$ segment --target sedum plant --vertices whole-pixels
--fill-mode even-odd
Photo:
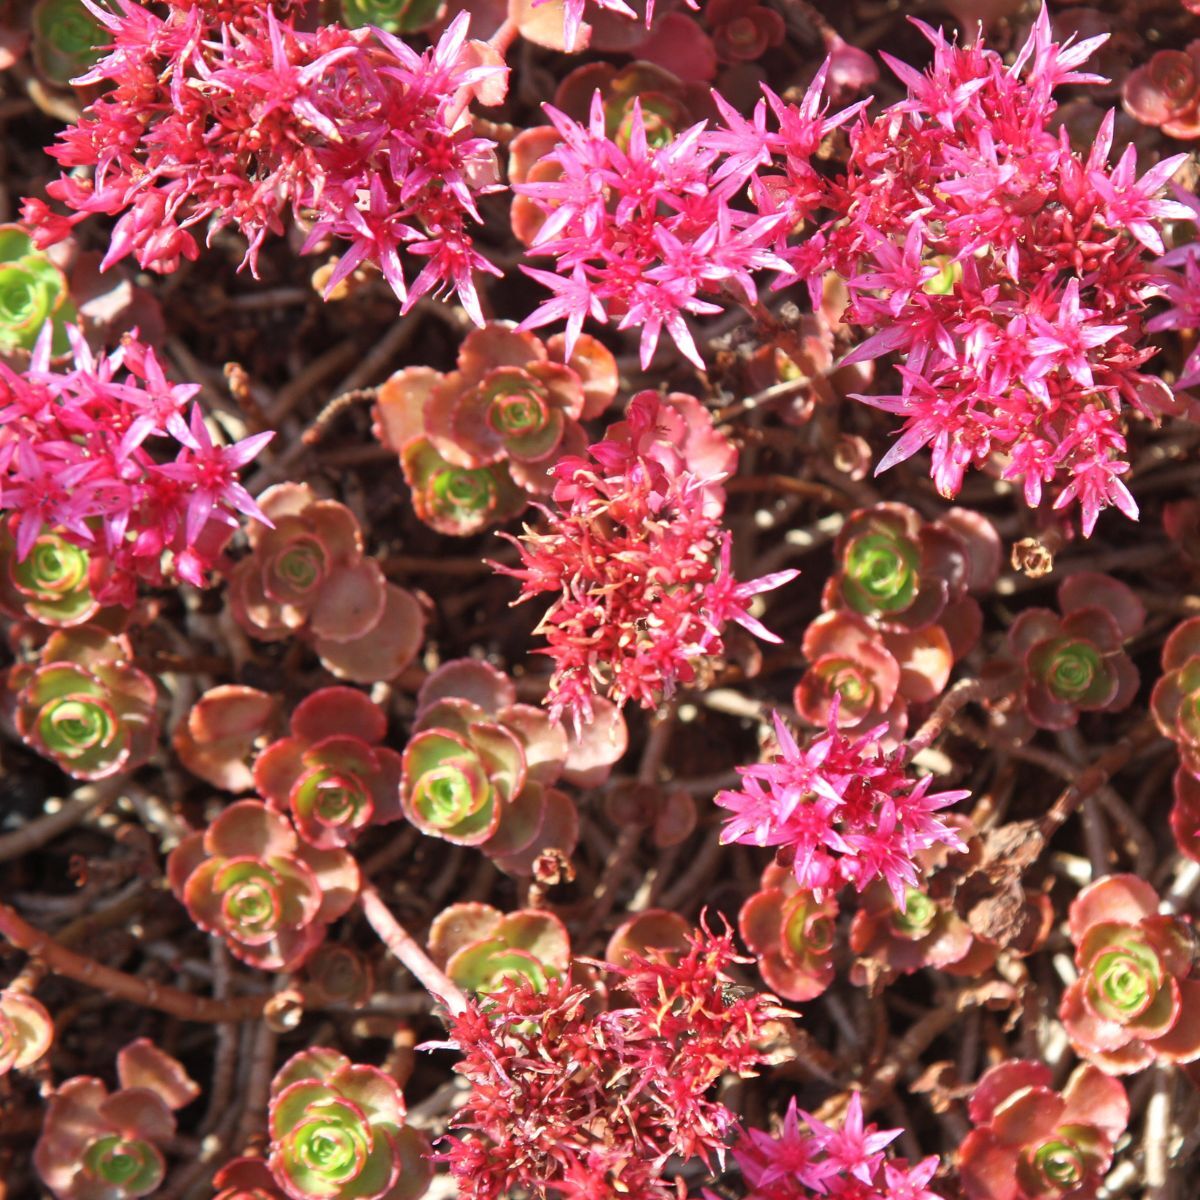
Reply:
[[[1154,1063],[1192,1062],[1200,1058],[1200,982],[1191,978],[1195,936],[1189,920],[1158,914],[1159,898],[1153,887],[1135,875],[1109,875],[1086,886],[1071,904],[1068,924],[1080,977],[1065,990],[1059,1014],[1076,1051],[1110,1074],[1130,1074]]]
[[[0,228],[0,353],[10,354],[16,351],[32,351],[44,327],[49,323],[52,329],[50,348],[54,356],[66,355],[70,349],[65,326],[77,319],[66,276],[50,257],[36,248],[30,234],[18,224],[2,224]],[[45,4],[47,0],[40,0],[34,11]]]
[[[271,743],[257,756],[253,771],[254,787],[274,810],[289,814],[299,837],[318,849],[331,850],[351,844],[366,826],[400,820],[401,756],[382,744],[387,732],[386,715],[362,693],[347,687],[328,687],[310,693],[295,709],[290,720],[290,735]]]
[[[510,980],[524,980],[536,991],[543,991],[549,980],[567,978],[571,965],[570,937],[563,922],[551,913],[526,908],[507,914],[489,905],[471,901],[452,904],[438,914],[429,929],[428,946],[431,957],[464,992],[486,995],[496,991]]]
[[[128,638],[97,625],[83,625],[53,632],[42,647],[37,664],[18,665],[9,672],[8,687],[15,697],[17,730],[29,745],[76,779],[97,780],[134,769],[148,760],[155,748],[158,733],[157,690],[153,679],[133,664],[133,652]]]
[[[60,87],[67,87],[78,77],[84,75],[102,56],[102,50],[110,40],[105,28],[90,7],[81,0],[36,0],[30,15],[33,57],[39,72],[47,82]]]
[[[1064,579],[1058,590],[1059,615],[1045,608],[1025,609],[1009,629],[1005,650],[1022,678],[1022,716],[1036,728],[1065,729],[1075,725],[1081,712],[1120,711],[1130,704],[1139,684],[1137,670],[1123,647],[1141,630],[1145,617],[1144,607],[1130,588],[1114,578],[1094,572],[1079,572]]]
[[[1176,744],[1184,767],[1195,775],[1200,776],[1200,618],[1193,617],[1181,622],[1166,639],[1162,654],[1163,674],[1154,686],[1150,702],[1151,711],[1159,730]]]
[[[424,1156],[430,1147],[423,1135],[405,1124],[406,1105],[398,1083],[378,1068],[356,1064],[334,1049],[317,1047],[295,1054],[272,1080],[269,1106],[270,1172],[275,1184],[292,1200],[415,1200],[426,1191],[432,1172]]]
[[[223,939],[232,953],[247,963],[264,970],[293,970],[301,966],[324,939],[327,925],[344,915],[357,899],[361,877],[355,860],[343,849],[318,849],[299,838],[287,818],[257,800],[244,800],[225,808],[204,832],[190,834],[169,854],[166,873],[172,890],[201,929]]]
[[[178,1061],[143,1038],[125,1047],[117,1056],[118,1091],[111,1092],[99,1078],[87,1077],[70,1078],[52,1093],[33,1160],[40,1179],[58,1200],[131,1200],[154,1193],[163,1181],[165,1171],[164,1146],[176,1135],[175,1111],[191,1102],[201,1091]]]
[[[340,678],[362,683],[392,679],[412,661],[421,645],[425,618],[413,594],[387,581],[376,559],[365,556],[361,526],[348,508],[337,501],[320,499],[307,484],[283,483],[267,489],[259,499],[268,524],[255,525],[248,533],[250,552],[231,571],[229,593],[232,616],[256,640],[277,641],[300,636],[310,641],[323,665]]]
[[[973,1127],[958,1150],[959,1175],[967,1200],[1093,1200],[1113,1157],[1114,1147],[1129,1122],[1130,1108],[1124,1085],[1089,1063],[1075,1069],[1060,1093],[1052,1087],[1052,1071],[1041,1062],[1015,1059],[993,1065],[981,1078],[972,1093],[968,1111]]]
[[[36,538],[25,559],[18,557],[15,539],[7,529],[0,528],[0,608],[13,619],[24,619],[53,627],[68,627],[83,624],[97,616],[100,606],[93,593],[93,583],[104,578],[104,554],[94,554],[72,542],[60,532],[45,530]]]
[[[835,936],[839,905],[831,896],[819,901],[811,891],[800,889],[791,870],[773,863],[764,869],[758,890],[747,898],[739,911],[738,928],[743,942],[756,957],[764,983],[776,994],[787,1000],[800,1001],[810,1000],[823,993],[833,981]]]

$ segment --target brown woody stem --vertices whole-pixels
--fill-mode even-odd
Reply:
[[[97,962],[64,946],[49,935],[29,924],[11,907],[0,904],[0,937],[15,947],[41,960],[50,971],[129,1001],[191,1021],[210,1023],[257,1020],[270,997],[264,996],[233,998],[225,1001],[213,1000],[125,973]]]

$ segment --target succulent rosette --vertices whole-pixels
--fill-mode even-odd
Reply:
[[[374,682],[393,678],[414,659],[424,632],[424,615],[412,594],[386,581],[377,561],[365,556],[360,525],[349,509],[337,501],[318,499],[308,484],[284,483],[267,489],[258,500],[273,529],[256,522],[246,530],[252,552],[234,567],[229,582],[230,609],[237,623],[254,638],[267,641],[283,640],[300,635],[310,639],[324,666],[339,677],[356,682]]]
[[[1151,712],[1160,731],[1176,743],[1184,766],[1194,774],[1200,775],[1200,617],[1191,617],[1179,624],[1167,639],[1162,654],[1163,674],[1155,685],[1151,695]]]
[[[978,635],[981,619],[977,605],[968,593],[986,590],[999,573],[1000,546],[998,537],[986,518],[963,509],[953,508],[937,521],[927,523],[914,509],[900,503],[882,503],[851,513],[835,542],[835,566],[822,598],[825,609],[844,607],[886,630],[909,633],[942,622],[957,656],[961,656]]]
[[[39,72],[48,83],[67,88],[75,77],[84,75],[100,58],[102,49],[111,40],[99,21],[80,0],[37,0],[31,13],[32,51]]]
[[[992,1067],[981,1077],[970,1100],[969,1115],[974,1127],[958,1150],[959,1177],[968,1200],[1092,1200],[1112,1160],[1114,1145],[1127,1126],[1130,1109],[1124,1086],[1090,1063],[1076,1068],[1061,1093],[1052,1088],[1052,1071],[1044,1063],[1014,1059]]]
[[[414,510],[419,518],[437,532],[451,536],[470,536],[494,524],[500,524],[520,514],[528,504],[528,495],[514,482],[506,464],[470,468],[457,465],[446,459],[428,438],[419,435],[405,443],[399,452],[404,475],[411,491]]]
[[[327,687],[312,693],[299,704],[291,717],[290,734],[265,748],[255,762],[253,775],[255,788],[274,810],[289,813],[300,836],[312,845],[327,850],[350,844],[364,827],[401,819],[399,791],[402,757],[382,744],[388,726],[384,712],[360,691],[346,687]]]
[[[341,0],[340,6],[343,24],[350,28],[365,26],[374,26],[392,34],[408,34],[422,31],[435,22],[445,8],[444,0]]]
[[[1111,1074],[1128,1074],[1159,1062],[1190,1062],[1200,1059],[1200,980],[1190,979],[1194,956],[1195,936],[1191,924],[1180,918],[1158,914],[1159,898],[1153,887],[1135,875],[1106,876],[1083,889],[1070,906],[1069,927],[1080,977],[1064,993],[1059,1015],[1077,1052]]]
[[[17,224],[0,224],[0,353],[11,353],[18,350],[31,351],[47,321],[54,322],[50,348],[53,355],[65,354],[69,348],[65,324],[76,320],[76,311],[68,292],[68,282],[62,270],[44,253],[36,249],[29,234]]]
[[[742,939],[757,958],[762,979],[773,992],[786,999],[800,1001],[813,999],[827,989],[834,977],[833,948],[838,906],[832,896],[818,902],[811,892],[799,887],[791,870],[771,863],[763,872],[759,890],[747,899],[739,913],[738,926]]]
[[[45,1054],[53,1042],[54,1032],[53,1021],[46,1009],[37,999],[25,992],[12,989],[2,989],[0,993],[0,1077],[12,1070],[20,1070],[30,1066]]]
[[[806,722],[823,727],[828,724],[837,698],[837,726],[862,731],[885,722],[893,736],[902,736],[907,723],[907,705],[900,693],[901,667],[886,645],[882,634],[859,615],[839,609],[820,614],[806,629],[801,649],[810,663],[794,692],[794,704],[799,714]]]
[[[753,2],[746,3],[739,0],[708,0],[705,9],[705,17],[719,60],[725,62],[757,62],[767,50],[782,43],[785,35],[784,19],[774,10]]]
[[[357,897],[361,879],[354,859],[342,849],[323,850],[301,841],[286,818],[259,801],[246,799],[227,807],[204,831],[185,838],[168,857],[167,874],[171,888],[200,928],[224,939],[232,952],[248,964],[267,970],[297,970],[323,940],[327,925],[347,912]]]
[[[133,769],[145,762],[153,751],[157,737],[156,688],[152,679],[132,664],[132,649],[127,639],[93,624],[55,631],[45,643],[37,666],[18,666],[9,673],[9,687],[16,695],[16,726],[24,741],[76,779],[95,780]]]
[[[1144,608],[1130,588],[1111,577],[1093,572],[1080,572],[1066,578],[1057,590],[1061,616],[1045,608],[1025,609],[1007,632],[1008,655],[1020,665],[1024,680],[1022,696],[1025,716],[1038,728],[1065,729],[1076,724],[1080,712],[1118,711],[1131,703],[1138,686],[1138,672],[1122,646],[1140,630],[1145,618]]]
[[[81,1076],[68,1080],[52,1094],[34,1153],[34,1165],[42,1181],[58,1200],[127,1200],[151,1194],[161,1185],[166,1170],[162,1147],[177,1132],[174,1111],[193,1100],[200,1091],[176,1060],[143,1039],[126,1046],[118,1055],[117,1068],[120,1089],[110,1094],[102,1080]]]
[[[370,960],[351,946],[326,942],[317,948],[305,964],[305,998],[319,1007],[341,1006],[358,1009],[369,1000],[374,990],[375,976]]]
[[[853,982],[867,984],[899,974],[910,974],[928,966],[955,975],[978,976],[989,968],[997,957],[997,949],[976,938],[967,924],[954,910],[952,904],[915,888],[907,888],[903,910],[886,886],[876,883],[866,889],[854,914],[850,931],[850,945],[858,959],[850,972]]]
[[[501,868],[516,874],[528,873],[537,854],[552,847],[568,855],[574,847],[578,829],[574,803],[553,785],[568,762],[569,748],[565,730],[538,708],[517,703],[514,684],[502,673],[474,659],[447,662],[425,682],[419,694],[414,733],[404,751],[401,797],[406,817],[422,831],[460,844],[479,845]]]
[[[70,627],[88,622],[99,612],[100,606],[93,594],[92,583],[102,564],[88,551],[72,543],[56,532],[47,530],[37,537],[29,553],[23,560],[18,557],[15,541],[7,527],[0,527],[0,609],[15,619],[28,619],[50,627]]]
[[[1161,128],[1164,133],[1172,137],[1187,140],[1200,138],[1200,40],[1193,40],[1183,49],[1167,49],[1156,51],[1149,59],[1129,72],[1122,87],[1122,102],[1127,112],[1141,123]]]
[[[427,941],[431,958],[463,990],[486,995],[499,989],[509,980],[524,979],[537,993],[544,990],[548,980],[565,978],[571,969],[570,939],[564,924],[550,912],[528,909],[506,914],[485,903],[463,902],[450,905],[433,920]]]
[[[424,1157],[430,1147],[422,1134],[405,1126],[405,1101],[396,1080],[375,1067],[354,1064],[337,1050],[313,1047],[296,1055],[283,1066],[272,1082],[269,1113],[270,1171],[277,1185],[293,1200],[415,1200],[427,1187],[432,1171]]]

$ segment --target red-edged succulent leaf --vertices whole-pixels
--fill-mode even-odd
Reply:
[[[1151,885],[1137,876],[1131,874],[1110,875],[1089,884],[1076,896],[1069,909],[1068,926],[1072,941],[1078,945],[1090,927],[1101,922],[1137,925],[1144,917],[1157,913],[1160,901],[1157,893]]]
[[[967,1200],[1020,1200],[1020,1191],[1016,1173],[1017,1156],[1013,1148],[1000,1142],[988,1128],[977,1128],[969,1132],[958,1151],[958,1174]]]
[[[1090,1064],[1084,1064],[1074,1070],[1063,1090],[1066,1107],[1062,1115],[1062,1123],[1069,1125],[1086,1125],[1100,1130],[1106,1137],[1110,1144],[1114,1144],[1127,1127],[1130,1113],[1129,1102],[1125,1087],[1116,1079]]]
[[[362,636],[341,641],[317,639],[315,648],[322,663],[336,677],[359,683],[383,682],[393,679],[412,662],[420,648],[424,634],[425,616],[421,606],[410,591],[388,582],[385,586],[383,609],[376,624]]]
[[[486,716],[495,716],[500,710],[516,703],[516,689],[509,677],[492,665],[477,659],[463,658],[446,662],[430,675],[422,684],[417,696],[417,714],[419,718],[437,702],[450,698],[463,699],[475,704]]]
[[[122,1089],[147,1089],[158,1095],[169,1109],[178,1109],[184,1107],[200,1095],[201,1089],[178,1060],[158,1047],[146,1037],[125,1045],[117,1054],[117,1074]]]
[[[216,1190],[215,1200],[285,1200],[285,1194],[276,1184],[267,1164],[264,1160],[247,1156],[234,1159],[219,1170],[213,1180],[213,1185]]]
[[[1012,1060],[995,1065],[987,1070],[976,1085],[969,1102],[968,1111],[972,1123],[977,1126],[990,1124],[998,1107],[1019,1091],[1029,1088],[1050,1088],[1053,1078],[1051,1070],[1043,1063],[1027,1060]]]
[[[692,928],[679,914],[665,909],[648,909],[624,920],[611,935],[605,951],[605,960],[618,966],[628,964],[634,956],[645,958],[651,949],[681,956],[686,953]]]
[[[1145,608],[1133,590],[1115,578],[1098,572],[1080,571],[1067,576],[1059,586],[1058,599],[1060,609],[1065,616],[1080,610],[1098,608],[1108,612],[1115,620],[1122,641],[1128,641],[1140,633],[1145,621]]]
[[[177,728],[173,737],[174,749],[186,768],[194,774],[222,790],[238,793],[250,790],[255,784],[249,764],[256,743],[268,732],[276,717],[278,706],[277,699],[255,688],[238,685],[221,685],[205,692],[189,711],[186,721]]]

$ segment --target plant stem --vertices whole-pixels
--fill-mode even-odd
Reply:
[[[444,1004],[451,1014],[459,1015],[466,1009],[466,996],[432,961],[421,947],[399,923],[390,911],[374,885],[368,883],[364,885],[360,898],[360,905],[367,920],[391,953],[399,959],[435,999]]]
[[[269,996],[239,997],[222,1001],[203,997],[125,973],[97,962],[62,945],[49,935],[29,924],[11,907],[0,903],[0,936],[15,947],[42,960],[50,971],[137,1004],[176,1016],[184,1020],[208,1023],[255,1020],[260,1018]]]

